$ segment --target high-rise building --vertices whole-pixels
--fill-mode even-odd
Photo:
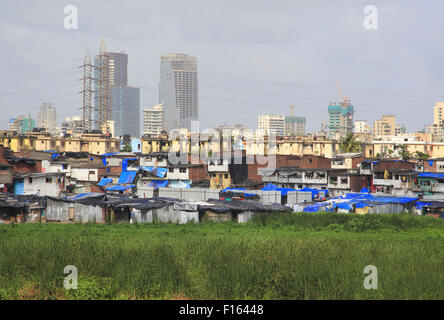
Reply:
[[[172,54],[161,56],[160,71],[159,96],[159,103],[163,104],[164,112],[164,129],[169,131],[175,128],[184,128],[191,129],[191,121],[198,120],[198,80],[197,57],[186,55],[188,54]]]
[[[140,137],[140,88],[128,87],[128,55],[123,52],[107,52],[103,40],[100,54],[95,57],[95,65],[94,76],[95,92],[94,96],[95,104],[95,120],[97,129],[110,132],[109,124],[113,123],[113,131],[116,136],[122,136],[126,134],[137,137]]]
[[[306,127],[306,119],[305,117],[285,116],[284,123],[284,135],[289,136],[303,136],[305,135]]]
[[[354,132],[358,134],[370,134],[371,132],[371,128],[367,121],[363,120],[358,120],[354,122]]]
[[[94,84],[95,88],[94,93],[95,107],[96,105],[95,116],[97,121],[99,117],[99,112],[98,108],[101,100],[102,99],[101,94],[106,95],[104,105],[106,105],[106,120],[113,120],[112,97],[112,86],[126,87],[128,83],[127,70],[128,60],[128,56],[126,53],[106,52],[101,56],[95,56],[94,80],[95,78]]]
[[[64,136],[68,135],[75,136],[80,136],[83,132],[83,122],[81,117],[77,116],[72,116],[74,117],[66,117],[64,121],[62,123],[61,130]]]
[[[46,102],[42,104],[42,106],[38,109],[37,118],[37,127],[47,129],[49,133],[54,134],[57,126],[57,114],[55,106],[53,106],[51,102]]]
[[[443,119],[444,121],[444,102],[437,102],[434,107],[434,113],[433,124],[440,126],[444,126]]]
[[[430,126],[426,128],[426,132],[430,134],[431,134],[431,139],[435,142],[440,142],[444,141],[444,121],[443,123],[444,117],[444,102],[437,102],[434,107],[434,111],[433,122]]]
[[[328,128],[330,138],[338,138],[343,136],[353,131],[353,120],[354,108],[351,104],[349,100],[338,103],[330,103],[328,107],[329,117]]]
[[[284,134],[285,126],[285,116],[279,115],[263,114],[259,114],[258,117],[258,129],[262,131],[265,135],[269,135],[272,133],[276,135],[282,135]]]
[[[305,135],[306,123],[306,118],[304,117],[286,116],[282,115],[260,114],[258,116],[258,129],[268,136],[273,131],[275,135],[297,136],[301,136]]]
[[[401,132],[400,127],[397,126],[396,123],[395,115],[383,115],[381,119],[382,120],[376,120],[374,123],[373,128],[373,132],[374,136],[395,136],[396,134]]]
[[[113,112],[112,115],[112,119],[114,123],[114,134],[118,137],[126,134],[135,137],[140,137],[140,89],[138,88],[118,86],[111,86],[112,108]]]
[[[144,118],[143,133],[156,136],[160,134],[164,127],[164,112],[162,103],[151,107],[144,108]]]

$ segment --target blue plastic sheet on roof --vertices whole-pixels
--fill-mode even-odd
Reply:
[[[431,202],[421,202],[419,201],[415,203],[415,205],[417,209],[421,209],[425,206],[427,206],[431,204]]]
[[[158,168],[150,166],[143,166],[138,169],[150,172],[154,175],[161,178],[164,178],[167,172],[167,168]]]
[[[300,191],[307,191],[307,192],[309,191],[313,193],[315,195],[319,194],[319,190],[314,189],[306,187],[299,190]]]
[[[418,177],[422,177],[437,178],[444,178],[444,174],[437,173],[426,172],[418,174]]]
[[[134,186],[136,185],[123,186],[117,185],[112,187],[106,188],[106,190],[111,191],[124,191],[128,189],[136,187]]]
[[[428,164],[431,166],[433,166],[434,162],[433,160],[428,160]]]
[[[230,188],[228,187],[224,189],[223,188],[222,192],[231,192],[242,191],[246,191],[246,189],[244,188]],[[244,193],[245,196],[252,196],[256,194],[248,193]]]
[[[359,202],[356,204],[356,208],[363,208],[367,206],[368,206],[368,204],[364,202]]]
[[[269,183],[260,190],[265,191],[275,191],[279,188],[277,186],[271,183]]]
[[[88,193],[83,193],[77,194],[73,196],[70,196],[64,197],[61,199],[77,200],[85,198],[95,197],[99,197],[103,196],[103,193],[97,193],[92,192]]]
[[[358,200],[371,202],[386,203],[397,203],[401,204],[406,203],[417,200],[419,198],[415,197],[381,197],[377,196],[377,197],[370,194],[356,193],[350,193],[343,196],[342,195],[342,199]]]
[[[112,179],[110,178],[102,178],[98,184],[98,186],[105,186],[107,184],[112,182]]]
[[[230,188],[228,187],[224,189],[223,188],[222,192],[233,191],[244,191],[247,189],[243,188]]]
[[[168,185],[168,180],[162,180],[160,181],[151,181],[149,185],[150,186],[154,187],[154,189],[158,189],[160,187],[167,187]]]
[[[134,180],[137,173],[137,171],[122,171],[118,181],[118,184],[124,184],[133,183]]]
[[[102,161],[105,166],[107,165],[107,161],[106,158],[110,156],[118,154],[119,153],[107,153],[100,155],[103,157],[102,160]]]
[[[51,156],[51,160],[53,160],[58,157],[59,157],[59,154],[57,153],[52,153]]]
[[[177,182],[170,182],[169,184],[171,188],[183,188],[188,189],[190,188],[190,184],[189,182],[179,181]]]
[[[360,191],[360,193],[370,193],[369,189],[367,188],[362,188]]]
[[[127,170],[128,162],[128,161],[137,160],[137,158],[128,158],[126,159],[122,159],[122,171],[126,171]]]
[[[344,203],[340,203],[333,205],[333,207],[337,207],[341,209],[350,210],[352,209],[352,207],[349,203],[345,202]]]
[[[289,191],[296,191],[295,189],[289,188],[279,188],[276,190],[281,192],[281,196],[285,196],[287,195]]]

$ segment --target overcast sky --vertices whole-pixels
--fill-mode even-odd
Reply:
[[[408,131],[421,130],[432,121],[434,102],[444,100],[444,53],[444,1],[363,1],[357,0],[339,1],[267,1],[263,0],[211,1],[206,0],[168,1],[147,0],[107,1],[44,1],[0,0],[0,105],[1,111],[0,128],[7,129],[9,118],[30,113],[35,118],[37,109],[45,101],[53,102],[57,107],[59,123],[67,116],[81,115],[81,82],[81,66],[86,47],[94,55],[98,53],[101,37],[105,39],[108,51],[125,51],[129,57],[129,85],[141,88],[141,109],[158,103],[159,62],[161,54],[186,53],[198,57],[199,81],[199,109],[201,129],[223,124],[232,125],[239,123],[256,128],[258,113],[290,114],[290,105],[297,104],[295,115],[306,116],[308,132],[319,131],[322,120],[328,119],[327,105],[331,102],[340,101],[341,97],[335,86],[336,81],[355,107],[355,120],[367,120],[372,122],[384,114],[395,114],[399,125],[405,125]],[[63,8],[71,3],[78,8],[79,20],[78,30],[65,30]],[[368,5],[375,5],[378,10],[378,30],[368,30],[363,27],[364,9]]]

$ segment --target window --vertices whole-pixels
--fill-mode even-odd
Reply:
[[[187,168],[180,168],[180,173],[186,173],[187,172]]]
[[[48,178],[47,176],[46,181],[46,183],[52,183],[52,178]]]
[[[90,176],[91,175],[94,175],[95,173],[95,171],[89,171]]]
[[[228,174],[224,174],[224,178],[227,179],[228,179]]]
[[[33,177],[29,177],[28,180],[29,184],[32,184],[33,179],[31,178]]]
[[[170,173],[173,173],[174,172],[174,168],[170,167],[169,170]]]

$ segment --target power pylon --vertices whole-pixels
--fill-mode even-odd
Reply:
[[[83,114],[82,122],[83,126],[83,132],[87,133],[91,131],[92,127],[92,117],[91,119],[92,113],[92,80],[93,82],[92,74],[92,70],[93,66],[91,62],[90,54],[88,49],[86,49],[83,65],[79,67],[83,69],[83,78],[79,80],[81,80],[83,84],[83,88],[81,92],[83,96],[83,102],[82,106]]]

